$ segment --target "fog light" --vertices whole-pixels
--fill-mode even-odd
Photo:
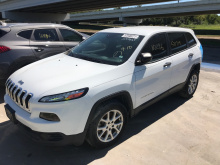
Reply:
[[[39,116],[40,118],[50,121],[60,121],[59,117],[55,114],[53,113],[43,113],[41,112]]]

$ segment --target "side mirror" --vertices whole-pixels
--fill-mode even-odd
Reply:
[[[83,35],[82,40],[86,40],[86,36],[85,38]]]
[[[152,60],[152,56],[151,53],[141,53],[139,57],[139,61],[138,59],[137,63],[139,65],[145,64],[151,61]]]

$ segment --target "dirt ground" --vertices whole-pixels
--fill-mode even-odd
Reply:
[[[79,147],[70,146],[60,147],[50,147],[35,143],[22,134],[16,126],[9,122],[5,114],[3,106],[3,88],[0,94],[0,165],[24,165],[29,164],[33,165],[60,164],[66,165],[73,164],[77,164],[114,165],[132,165],[136,164],[159,165],[212,165],[220,165],[220,76],[220,72],[202,70],[200,76],[200,82],[196,93],[193,98],[186,100],[174,95],[162,100],[154,105],[143,111],[137,116],[129,121],[123,136],[115,146],[101,150],[93,149],[86,143]]]

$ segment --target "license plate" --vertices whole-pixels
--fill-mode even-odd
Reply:
[[[15,116],[15,112],[12,108],[7,105],[5,105],[5,111],[8,118],[15,124],[17,124],[18,121],[17,120]]]

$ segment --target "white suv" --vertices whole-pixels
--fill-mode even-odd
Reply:
[[[54,144],[69,144],[80,145],[86,140],[91,145],[95,147],[105,147],[113,144],[120,137],[128,119],[134,116],[139,112],[164,97],[177,92],[182,96],[189,98],[193,95],[198,85],[200,66],[203,52],[202,47],[192,30],[180,28],[162,27],[143,27],[132,27],[114,28],[101,31],[90,37],[68,52],[44,59],[29,65],[15,72],[6,82],[5,108],[8,117],[26,131],[34,140]]]

